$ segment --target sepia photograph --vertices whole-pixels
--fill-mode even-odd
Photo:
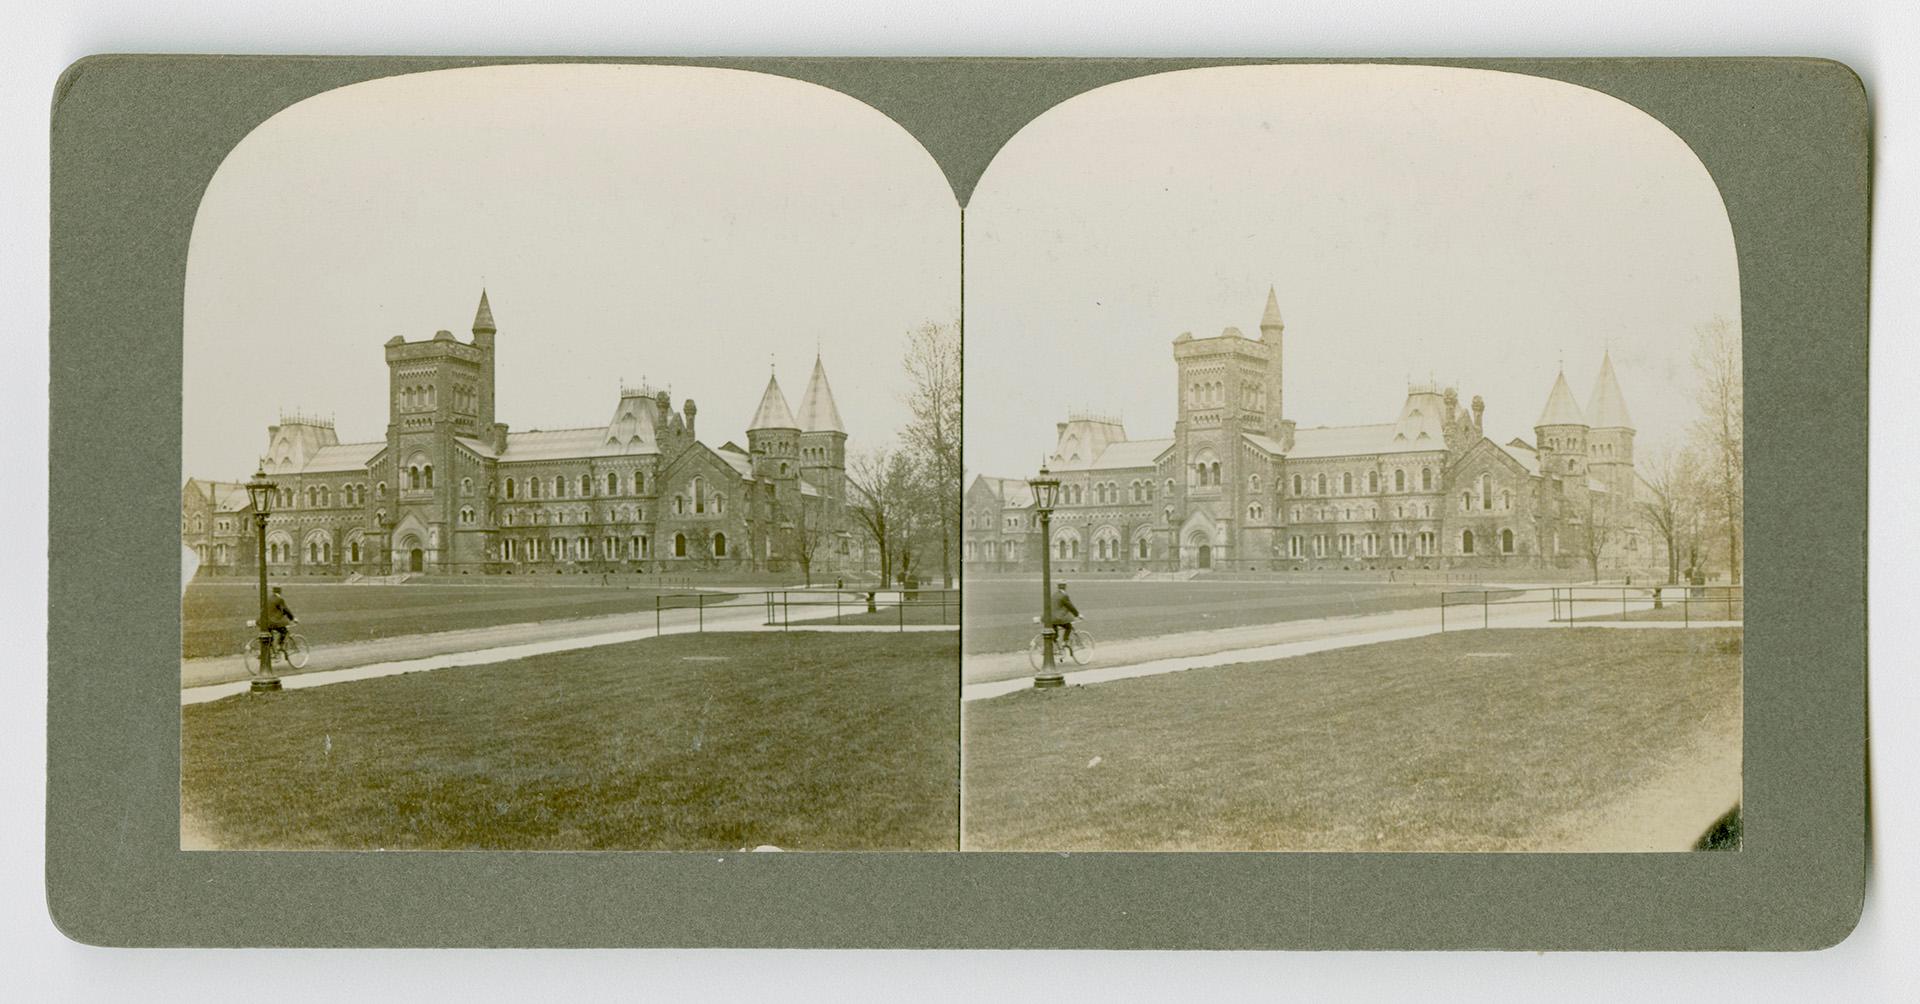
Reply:
[[[1731,225],[1712,177],[1680,137],[1631,104],[1573,84],[1488,70],[1374,65],[1229,67],[1172,72],[1106,86],[1052,107],[1010,139],[967,207],[962,848],[973,851],[1174,851],[1665,852],[1739,848],[1742,752],[1742,380],[1739,284]]]
[[[207,188],[191,236],[184,290],[180,840],[182,849],[831,851],[957,849],[960,428],[958,204],[938,167],[913,137],[871,107],[823,87],[766,74],[691,67],[531,65],[441,70],[378,79],[322,93],[275,114],[234,148]]]

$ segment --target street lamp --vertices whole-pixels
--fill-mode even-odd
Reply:
[[[1064,679],[1055,666],[1055,630],[1051,621],[1051,549],[1050,526],[1051,513],[1056,503],[1060,482],[1051,476],[1043,463],[1037,476],[1029,481],[1034,497],[1035,509],[1040,521],[1043,576],[1042,588],[1041,621],[1044,631],[1042,668],[1034,680],[1035,688],[1055,688],[1064,686]]]
[[[282,690],[281,681],[272,674],[272,635],[268,628],[268,571],[266,547],[266,529],[270,513],[270,506],[275,484],[267,479],[262,466],[246,485],[256,528],[256,547],[258,571],[259,612],[255,623],[260,633],[258,643],[260,664],[258,676],[251,682],[250,690],[254,692],[268,692]]]

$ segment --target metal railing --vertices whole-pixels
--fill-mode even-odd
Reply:
[[[960,590],[889,590],[802,590],[734,591],[655,595],[656,634],[667,628],[668,615],[677,613],[682,624],[687,610],[693,613],[693,630],[704,633],[710,612],[758,608],[762,625],[787,630],[826,626],[868,625],[891,626],[902,632],[909,626],[959,626]]]
[[[1740,622],[1744,620],[1743,585],[1662,584],[1643,586],[1559,586],[1441,592],[1439,606],[1442,632],[1452,628],[1489,628],[1495,615],[1516,608],[1546,608],[1548,623],[1573,626],[1580,622],[1646,620],[1678,620],[1682,624]]]

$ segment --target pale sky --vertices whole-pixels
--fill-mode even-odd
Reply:
[[[613,416],[620,382],[645,380],[698,402],[700,438],[712,445],[743,438],[773,362],[791,408],[803,395],[818,346],[855,452],[890,441],[907,419],[899,360],[910,328],[959,317],[958,207],[940,169],[910,135],[869,106],[821,87],[767,75],[704,68],[549,65],[444,70],[377,80],[324,93],[279,113],[238,144],[209,185],[191,238],[185,295],[184,474],[244,479],[266,447],[266,429],[285,408],[334,416],[342,442],[382,439],[387,415],[383,342],[397,335],[416,342],[447,328],[466,341],[483,280],[498,324],[497,414],[515,430],[600,425]]]
[[[1498,441],[1531,434],[1561,361],[1583,409],[1608,348],[1636,425],[1641,458],[1682,438],[1692,415],[1691,331],[1717,315],[1739,324],[1738,278],[1730,227],[1715,185],[1687,146],[1657,121],[1617,99],[1573,85],[1492,71],[1394,66],[1292,66],[1186,70],[1108,86],[1059,104],[1021,130],[995,158],[966,209],[967,470],[1021,478],[1036,470],[1070,408],[1121,416],[1132,439],[1171,437],[1177,400],[1171,341],[1184,330],[1206,338],[1232,325],[1255,338],[1269,283],[1275,287],[1285,326],[1284,411],[1301,426],[1392,422],[1411,380],[1457,384],[1463,403],[1484,396],[1487,433]]]

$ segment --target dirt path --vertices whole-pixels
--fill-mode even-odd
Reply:
[[[510,624],[386,638],[319,647],[303,670],[285,670],[279,675],[292,676],[402,660],[415,659],[619,631],[655,628],[655,613],[650,611]],[[765,609],[757,601],[750,604],[711,607],[700,612],[684,608],[668,611],[660,622],[665,634],[694,629],[702,616],[710,627],[762,621]],[[182,660],[181,687],[188,688],[246,680],[250,674],[237,655]]]

